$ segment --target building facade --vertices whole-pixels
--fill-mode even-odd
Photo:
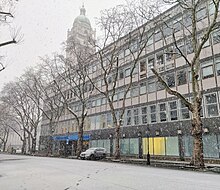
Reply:
[[[137,66],[133,74],[133,83],[131,88],[126,97],[126,107],[121,130],[121,138],[120,142],[121,154],[128,156],[145,157],[148,152],[152,155],[157,156],[165,156],[188,157],[192,155],[192,148],[193,142],[190,134],[191,128],[191,115],[184,103],[175,97],[167,93],[165,89],[160,85],[151,70],[152,65],[161,74],[171,88],[177,90],[190,100],[192,96],[192,86],[189,67],[174,45],[173,34],[174,30],[176,36],[180,36],[177,41],[179,47],[186,57],[190,60],[194,54],[191,41],[188,31],[192,24],[189,13],[182,11],[177,4],[168,10],[157,18],[158,19],[162,17],[167,19],[156,26],[154,21],[147,22],[145,26],[150,26],[146,34],[149,38],[145,50],[143,51]],[[220,79],[220,27],[215,28],[203,48],[200,57],[201,64],[200,73],[200,83],[203,96],[202,109],[201,113],[203,122],[204,132],[203,136],[204,148],[204,157],[219,159],[220,155]],[[105,97],[98,92],[88,88],[88,93],[90,93],[90,102],[88,106],[88,114],[84,133],[91,147],[105,147],[110,155],[114,153],[114,129],[110,109]],[[125,47],[120,49],[123,49],[118,57],[120,64],[117,88],[117,94],[114,98],[114,104],[117,108],[119,113],[122,106],[123,91],[128,83],[132,60],[131,56]],[[61,117],[58,125],[54,133],[54,143],[58,147],[60,143],[69,144],[69,139],[73,139],[77,132],[73,117],[65,112]],[[202,34],[213,17],[213,4],[209,1],[204,1],[200,8],[196,14],[198,25],[201,28],[198,35]],[[94,61],[89,64],[90,73],[95,80],[99,81],[100,89],[104,85],[101,74],[100,68],[97,61]],[[77,112],[81,112],[79,102],[73,97],[71,97],[74,110]],[[47,120],[43,121],[41,138],[48,136],[46,126]],[[218,15],[217,26],[220,20]]]

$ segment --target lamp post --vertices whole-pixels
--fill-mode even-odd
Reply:
[[[179,152],[180,160],[183,161],[184,161],[184,150],[183,139],[182,126],[182,122],[180,122],[180,125],[178,129],[177,130],[178,139],[179,143]]]
[[[138,136],[139,148],[139,152],[138,156],[141,160],[143,158],[142,145],[142,133],[140,132],[138,132]]]
[[[53,126],[52,125],[51,130],[49,142],[49,149],[48,153],[52,155],[53,153],[53,134],[55,130]]]
[[[109,135],[110,143],[110,157],[114,156],[113,155],[113,135],[111,134]]]
[[[146,132],[148,145],[147,144],[148,148],[147,159],[147,165],[150,165],[150,158],[149,147],[150,149],[149,142],[149,135],[150,131],[149,128]]]

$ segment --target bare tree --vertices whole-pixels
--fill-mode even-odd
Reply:
[[[0,26],[2,27],[10,25],[10,21],[13,19],[14,19],[13,11],[14,5],[17,0],[0,0]],[[10,40],[6,40],[2,42],[0,42],[0,48],[11,44],[15,44],[22,40],[22,35],[19,35],[20,31],[21,30],[15,30],[15,29],[10,32],[11,38]],[[0,61],[0,72],[4,70],[5,69],[5,65]]]
[[[210,18],[209,23],[201,27],[201,22],[198,21],[198,12],[201,8],[204,5],[205,1],[199,0],[185,1],[179,0],[163,1],[172,5],[175,4],[178,6],[179,10],[183,12],[183,14],[188,15],[188,22],[192,22],[190,27],[190,23],[185,23],[180,20],[176,22],[183,27],[185,31],[185,34],[181,36],[177,36],[177,32],[174,26],[170,26],[164,18],[162,18],[163,15],[156,20],[155,26],[160,27],[162,23],[168,29],[172,30],[173,46],[175,50],[167,50],[167,55],[174,56],[181,56],[188,65],[191,72],[192,86],[192,101],[189,101],[185,96],[185,95],[171,88],[167,82],[162,76],[156,67],[152,67],[152,71],[158,79],[158,80],[165,88],[168,93],[175,96],[180,99],[187,106],[189,110],[192,114],[192,126],[191,133],[194,139],[193,154],[191,164],[201,168],[204,168],[203,147],[202,135],[203,133],[202,122],[200,113],[202,108],[202,92],[200,83],[201,81],[199,78],[201,65],[200,56],[203,48],[205,44],[210,37],[210,34],[218,27],[217,20],[218,13],[219,7],[219,0],[211,0],[213,10],[213,14]],[[181,47],[179,41],[185,37],[189,38],[192,45],[193,55],[190,59],[185,53]],[[163,29],[161,29],[162,35],[166,46],[169,43],[167,39]],[[168,18],[173,18],[173,12],[169,15],[164,15]]]
[[[31,86],[32,87],[32,91],[34,91],[34,88],[32,83],[31,85],[31,80],[25,76],[23,76],[16,82],[11,82],[5,85],[2,91],[1,95],[1,99],[8,107],[12,108],[16,116],[15,122],[22,127],[23,133],[23,153],[27,152],[26,151],[26,145],[28,145],[28,151],[30,151],[30,153],[34,153],[36,149],[36,143],[37,129],[39,125],[39,123],[41,119],[41,110],[39,110],[38,106],[39,102],[40,104],[39,99],[33,99],[36,98],[30,95],[32,95],[30,92],[30,86]],[[29,88],[28,86],[27,88],[27,83],[30,85]]]
[[[58,126],[59,119],[61,116],[64,110],[64,108],[60,102],[58,96],[60,96],[60,92],[57,89],[53,84],[53,78],[49,71],[47,70],[49,69],[48,64],[39,64],[36,68],[32,68],[27,74],[28,80],[25,80],[25,83],[28,90],[29,97],[34,101],[38,108],[38,109],[42,114],[42,120],[41,127],[42,127],[46,128],[48,125],[48,129],[43,131],[47,131],[49,134],[49,138],[47,142],[47,148],[48,154],[52,154],[52,138],[53,134]]]
[[[78,51],[74,51],[72,48],[77,58],[77,64],[75,64],[75,60],[71,59],[66,59],[62,56],[56,56],[51,60],[48,59],[43,61],[48,65],[44,67],[49,69],[46,71],[50,70],[51,75],[53,78],[53,87],[59,92],[58,99],[68,113],[72,115],[76,123],[77,129],[78,134],[77,149],[76,155],[79,156],[82,151],[83,147],[83,133],[85,126],[85,120],[87,116],[87,105],[89,98],[89,94],[86,90],[86,86],[87,74],[86,68],[84,64],[86,56],[85,55],[81,56]],[[75,109],[77,106],[79,109]]]
[[[30,133],[28,133],[31,139],[31,153],[35,153],[36,149],[36,141],[38,129],[42,116],[42,108],[43,102],[41,101],[42,97],[42,94],[40,90],[38,90],[37,81],[40,80],[40,72],[33,68],[31,68],[28,70],[20,77],[19,86],[23,92],[26,94],[25,99],[26,97],[26,102],[24,102],[28,105],[26,108],[26,117],[28,118],[29,122],[30,129]]]
[[[9,132],[9,128],[3,124],[0,124],[0,136],[1,144],[3,144],[3,152],[7,151],[6,150],[6,146],[8,141]]]
[[[21,136],[21,132],[17,126],[16,122],[14,122],[15,118],[15,115],[13,115],[12,111],[8,105],[1,102],[0,107],[0,123],[1,139],[3,143],[3,151],[5,151],[7,142],[8,140],[9,133],[14,133],[14,132],[20,136]]]
[[[92,42],[97,51],[94,57],[94,64],[96,61],[97,73],[90,73],[89,76],[90,81],[96,90],[93,95],[98,92],[102,94],[107,99],[113,122],[113,126],[115,129],[115,150],[114,157],[119,160],[120,156],[120,140],[121,134],[120,130],[123,120],[125,109],[127,95],[131,93],[134,88],[138,78],[137,75],[137,71],[141,56],[145,54],[146,47],[149,39],[150,39],[152,34],[146,33],[151,27],[143,23],[147,20],[144,20],[136,14],[133,4],[129,3],[126,5],[120,5],[110,9],[102,11],[101,17],[97,21],[97,22],[101,29],[103,35],[101,37],[98,41]],[[155,8],[149,5],[146,10],[145,18],[149,19],[153,18],[157,11]],[[121,78],[127,77],[125,86],[121,90]],[[115,98],[119,96],[120,106],[116,105]],[[128,68],[124,74],[123,71],[127,64]]]

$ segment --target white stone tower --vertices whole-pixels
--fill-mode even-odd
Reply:
[[[95,31],[92,29],[90,21],[86,16],[86,10],[83,5],[80,9],[80,15],[75,18],[72,29],[70,30],[68,30],[67,37],[67,46],[66,55],[69,60],[71,60],[72,64],[76,64],[79,56],[83,56],[82,53],[86,54],[88,56],[89,54],[93,54],[95,53],[95,49],[92,44],[92,40],[93,42],[95,38]]]

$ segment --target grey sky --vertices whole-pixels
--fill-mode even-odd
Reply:
[[[19,76],[23,73],[25,68],[29,66],[34,65],[39,61],[39,56],[43,56],[47,54],[51,54],[54,52],[61,52],[61,43],[66,40],[67,32],[68,28],[71,28],[74,20],[79,14],[79,9],[82,5],[84,3],[86,10],[86,15],[90,20],[93,28],[96,28],[95,25],[94,17],[99,17],[101,10],[120,4],[124,2],[124,0],[45,0],[20,0],[16,6],[14,12],[15,18],[13,22],[13,26],[17,28],[21,27],[21,33],[24,35],[23,40],[20,44],[16,45],[11,45],[0,49],[0,55],[6,55],[6,59],[4,61],[7,65],[6,69],[0,73],[0,89],[2,88],[3,84],[14,79],[14,77]],[[0,41],[5,40],[9,38],[9,33],[4,31],[0,32]]]

